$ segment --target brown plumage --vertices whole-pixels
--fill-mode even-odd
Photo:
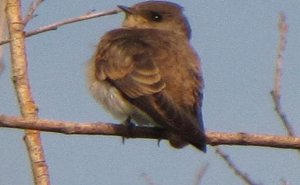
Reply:
[[[88,84],[93,96],[110,112],[117,118],[124,121],[131,117],[136,124],[143,125],[150,125],[159,126],[167,129],[169,133],[169,140],[171,145],[179,149],[189,143],[193,145],[202,151],[206,151],[205,139],[201,111],[203,82],[200,70],[200,60],[189,42],[190,34],[190,28],[187,20],[182,13],[182,8],[178,5],[174,3],[159,1],[147,1],[130,7],[119,6],[119,8],[125,12],[126,17],[123,23],[123,28],[113,30],[105,34],[102,38],[94,55],[88,65]]]

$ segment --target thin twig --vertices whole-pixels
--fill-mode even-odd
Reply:
[[[235,174],[239,177],[248,185],[259,185],[256,183],[252,180],[250,178],[247,174],[241,171],[233,162],[228,155],[223,152],[219,147],[216,147],[216,152],[226,163],[229,167],[229,168],[233,170]]]
[[[0,127],[14,128],[23,129],[29,129],[66,134],[96,135],[101,135],[120,136],[133,138],[156,139],[165,139],[168,134],[165,130],[161,128],[145,127],[138,127],[138,126],[131,128],[128,132],[128,127],[119,124],[105,123],[84,123],[64,121],[50,120],[41,119],[31,120],[25,119],[21,117],[10,116],[0,115]],[[296,149],[300,149],[300,138],[288,136],[283,136],[243,133],[235,133],[213,132],[206,132],[206,138],[207,144],[214,145],[232,145],[255,146],[271,147],[275,148]]]
[[[208,168],[209,164],[208,163],[204,165],[198,172],[196,176],[196,179],[194,185],[200,185],[203,178]]]
[[[281,185],[291,185],[287,182],[289,181],[284,180],[286,179],[281,179]]]
[[[279,42],[277,50],[276,65],[275,69],[274,82],[274,86],[272,92],[271,90],[271,94],[274,104],[275,108],[274,108],[281,121],[283,125],[287,131],[289,136],[295,136],[292,126],[288,120],[286,115],[283,111],[281,105],[281,94],[282,74],[282,69],[283,63],[284,61],[283,56],[286,46],[286,37],[288,30],[288,24],[287,26],[285,15],[282,13],[280,13],[278,26],[279,32]]]
[[[45,26],[40,27],[34,30],[26,32],[25,37],[30,37],[44,32],[56,30],[60,27],[65,25],[75,23],[81,21],[95,18],[110,15],[115,14],[121,11],[117,9],[112,10],[103,12],[91,13],[89,12],[85,14],[75,18],[71,18],[61,21]],[[6,40],[0,41],[0,45],[6,44],[10,42],[10,40],[8,39]]]
[[[35,12],[40,4],[45,0],[35,0],[33,1],[32,1],[29,7],[28,12],[24,19],[23,20],[24,27],[26,27],[27,23],[36,16]]]
[[[141,177],[143,177],[145,181],[146,181],[148,185],[156,185],[149,176],[145,173],[141,173]]]
[[[37,112],[37,107],[32,97],[28,75],[27,68],[28,64],[26,56],[26,52],[24,32],[24,27],[21,14],[21,4],[20,0],[7,0],[6,9],[7,20],[7,24],[9,29],[10,43],[11,60],[12,76],[12,80],[14,85],[18,100],[20,111],[24,119],[30,120],[34,120],[38,117]],[[35,185],[50,185],[49,175],[47,165],[45,159],[44,151],[42,145],[39,131],[31,130],[25,130],[25,134],[24,138],[29,156],[31,164],[34,180]]]

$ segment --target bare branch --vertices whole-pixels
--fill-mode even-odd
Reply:
[[[24,27],[26,27],[27,23],[36,16],[35,12],[40,4],[45,0],[35,0],[33,1],[32,1],[29,7],[28,12],[26,16],[23,20]]]
[[[141,173],[141,177],[143,177],[147,183],[149,185],[155,185],[157,184],[153,183],[152,179],[145,173]]]
[[[281,185],[292,185],[288,183],[289,182],[284,179],[281,179]]]
[[[12,73],[12,78],[19,104],[20,111],[23,117],[28,120],[32,120],[37,118],[37,107],[31,95],[31,91],[28,77],[27,68],[28,64],[26,56],[25,40],[24,33],[24,27],[21,14],[21,4],[20,0],[7,0],[6,9],[7,23],[9,30],[9,34],[11,42],[10,44]],[[29,155],[35,183],[37,185],[50,185],[48,170],[40,137],[39,131],[29,130],[25,130],[25,135],[24,140],[26,144],[28,153]]]
[[[64,121],[48,120],[42,119],[30,120],[19,117],[0,115],[0,127],[14,128],[23,129],[29,129],[66,134],[100,135],[105,135],[118,136],[129,137],[128,130],[126,126],[118,124],[106,123],[83,123]],[[278,148],[293,149],[300,149],[300,138],[288,136],[262,135],[257,134],[241,133],[208,132],[206,132],[207,144],[214,145],[239,145],[258,146]],[[136,126],[130,130],[130,137],[133,138],[161,139],[166,139],[167,134],[165,130],[161,128],[145,127],[140,127]]]
[[[296,137],[286,136],[279,136],[264,134],[266,135],[259,134],[239,133],[233,133],[213,132],[206,132],[207,139],[207,143],[214,146],[217,145],[243,145],[256,146],[273,147],[277,148],[296,149],[300,149],[300,138]]]
[[[287,118],[281,107],[281,101],[280,103],[281,93],[281,84],[282,74],[283,56],[286,45],[286,37],[288,29],[288,24],[287,26],[285,15],[281,12],[279,19],[278,27],[280,35],[279,42],[277,50],[276,64],[274,82],[274,87],[271,93],[274,103],[275,107],[275,111],[281,120],[288,133],[289,136],[294,136],[295,134],[292,127]]]
[[[238,168],[233,162],[228,155],[225,154],[220,148],[221,147],[216,147],[216,152],[226,163],[229,167],[229,168],[233,170],[235,174],[239,177],[248,185],[258,185],[258,184],[254,182],[254,181],[249,178],[248,174],[247,174],[243,172],[239,169]]]
[[[281,92],[281,82],[282,74],[283,56],[286,45],[286,36],[288,29],[288,27],[285,21],[286,18],[285,17],[283,13],[281,13],[279,17],[279,20],[278,27],[280,35],[279,36],[279,42],[277,50],[276,65],[274,80],[274,90],[273,90],[275,97],[276,97],[280,98]]]
[[[43,26],[34,30],[26,32],[25,36],[28,37],[39,34],[44,32],[56,30],[60,27],[65,25],[75,23],[81,21],[99,17],[115,14],[121,11],[117,9],[113,9],[115,10],[105,11],[107,12],[88,13],[75,18],[71,18],[61,21],[45,26]],[[6,40],[0,41],[0,45],[6,44],[10,42],[9,38],[8,40]]]
[[[196,185],[200,185],[204,175],[205,175],[205,174],[207,170],[209,165],[208,164],[208,163],[204,165],[198,172],[196,176],[196,179],[194,184]]]
[[[6,0],[0,0],[0,40],[3,40],[7,38],[7,35],[6,16],[5,12]],[[4,71],[4,61],[3,46],[0,46],[0,74],[1,76],[3,69]]]

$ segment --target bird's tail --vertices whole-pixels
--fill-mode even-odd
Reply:
[[[181,148],[189,143],[191,144],[200,150],[204,152],[206,151],[205,135],[201,123],[199,126],[198,119],[192,116],[193,115],[188,114],[182,109],[175,104],[165,93],[161,92],[162,93],[157,93],[151,96],[143,96],[133,99],[129,99],[132,103],[140,109],[147,113],[153,120],[164,128],[169,132],[168,137],[170,144],[176,148]]]

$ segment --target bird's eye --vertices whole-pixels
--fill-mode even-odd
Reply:
[[[150,17],[152,21],[157,22],[161,22],[163,18],[162,15],[156,12],[150,12]]]

